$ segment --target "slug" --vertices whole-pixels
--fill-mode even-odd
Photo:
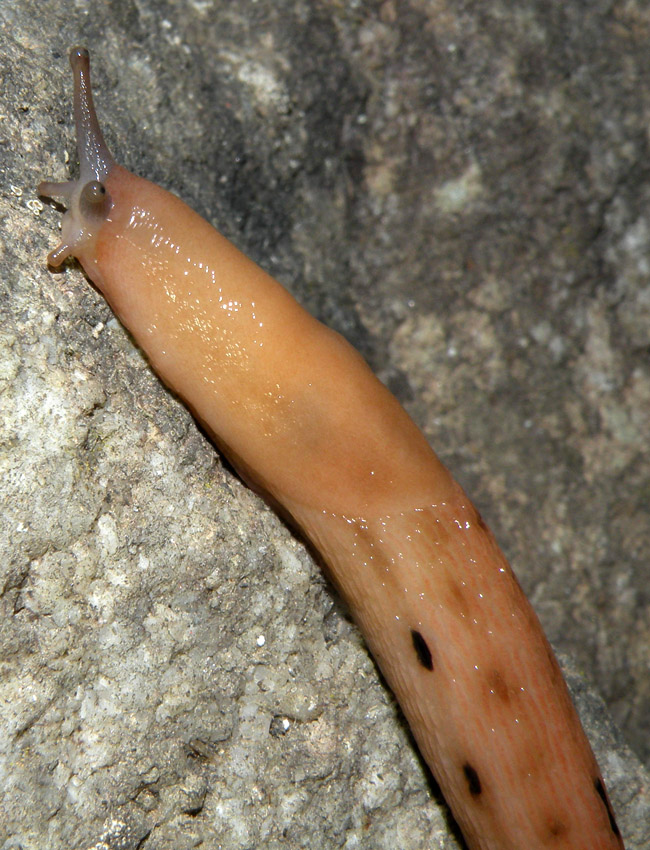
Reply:
[[[430,447],[422,433],[357,352],[342,337],[317,321],[281,286],[174,195],[116,165],[103,139],[93,105],[87,49],[71,50],[80,177],[76,182],[39,184],[39,195],[64,199],[68,207],[63,219],[61,243],[47,257],[51,267],[74,255],[144,352],[161,379],[179,395],[246,482],[263,493],[318,551],[331,578],[358,623],[471,850],[621,850],[623,844],[605,786],[552,651],[533,610],[482,517]]]

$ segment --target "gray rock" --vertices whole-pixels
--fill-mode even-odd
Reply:
[[[113,153],[130,169],[174,190],[290,288],[315,314],[350,337],[411,412],[492,525],[563,659],[574,695],[608,783],[628,850],[650,847],[650,783],[640,761],[650,761],[650,461],[647,449],[650,398],[649,51],[650,16],[644,3],[519,2],[463,3],[192,2],[74,3],[23,0],[0,4],[1,113],[0,376],[2,517],[0,521],[0,849],[43,850],[230,848],[455,848],[446,810],[431,789],[412,742],[354,627],[307,552],[268,508],[230,473],[180,405],[166,392],[75,263],[53,275],[44,258],[56,243],[59,213],[33,195],[39,179],[64,179],[75,166],[68,47],[83,42],[91,49],[98,107]],[[630,746],[623,744],[594,689],[601,694]]]

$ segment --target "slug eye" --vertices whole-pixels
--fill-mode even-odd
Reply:
[[[85,184],[81,192],[79,201],[80,211],[83,217],[95,220],[106,218],[111,207],[112,203],[109,195],[104,185],[100,181],[94,180]]]

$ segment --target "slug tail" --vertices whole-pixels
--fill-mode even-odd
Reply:
[[[424,757],[432,771],[471,850],[624,850],[605,786],[556,661],[535,614],[486,524],[458,486],[455,495],[437,503],[377,516],[354,517],[304,511],[299,520],[327,562],[331,576],[350,607],[388,683],[395,694]]]

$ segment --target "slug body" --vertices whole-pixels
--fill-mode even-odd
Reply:
[[[265,493],[317,548],[401,706],[419,746],[472,850],[620,850],[623,845],[600,773],[547,640],[509,565],[472,504],[438,459],[412,420],[351,346],[308,314],[284,289],[175,196],[117,166],[106,148],[96,119],[90,89],[88,52],[79,47],[71,51],[81,176],[77,183],[41,183],[38,193],[67,200],[61,245],[49,255],[52,266],[74,254],[139,344],[162,379],[183,399],[247,482]]]

